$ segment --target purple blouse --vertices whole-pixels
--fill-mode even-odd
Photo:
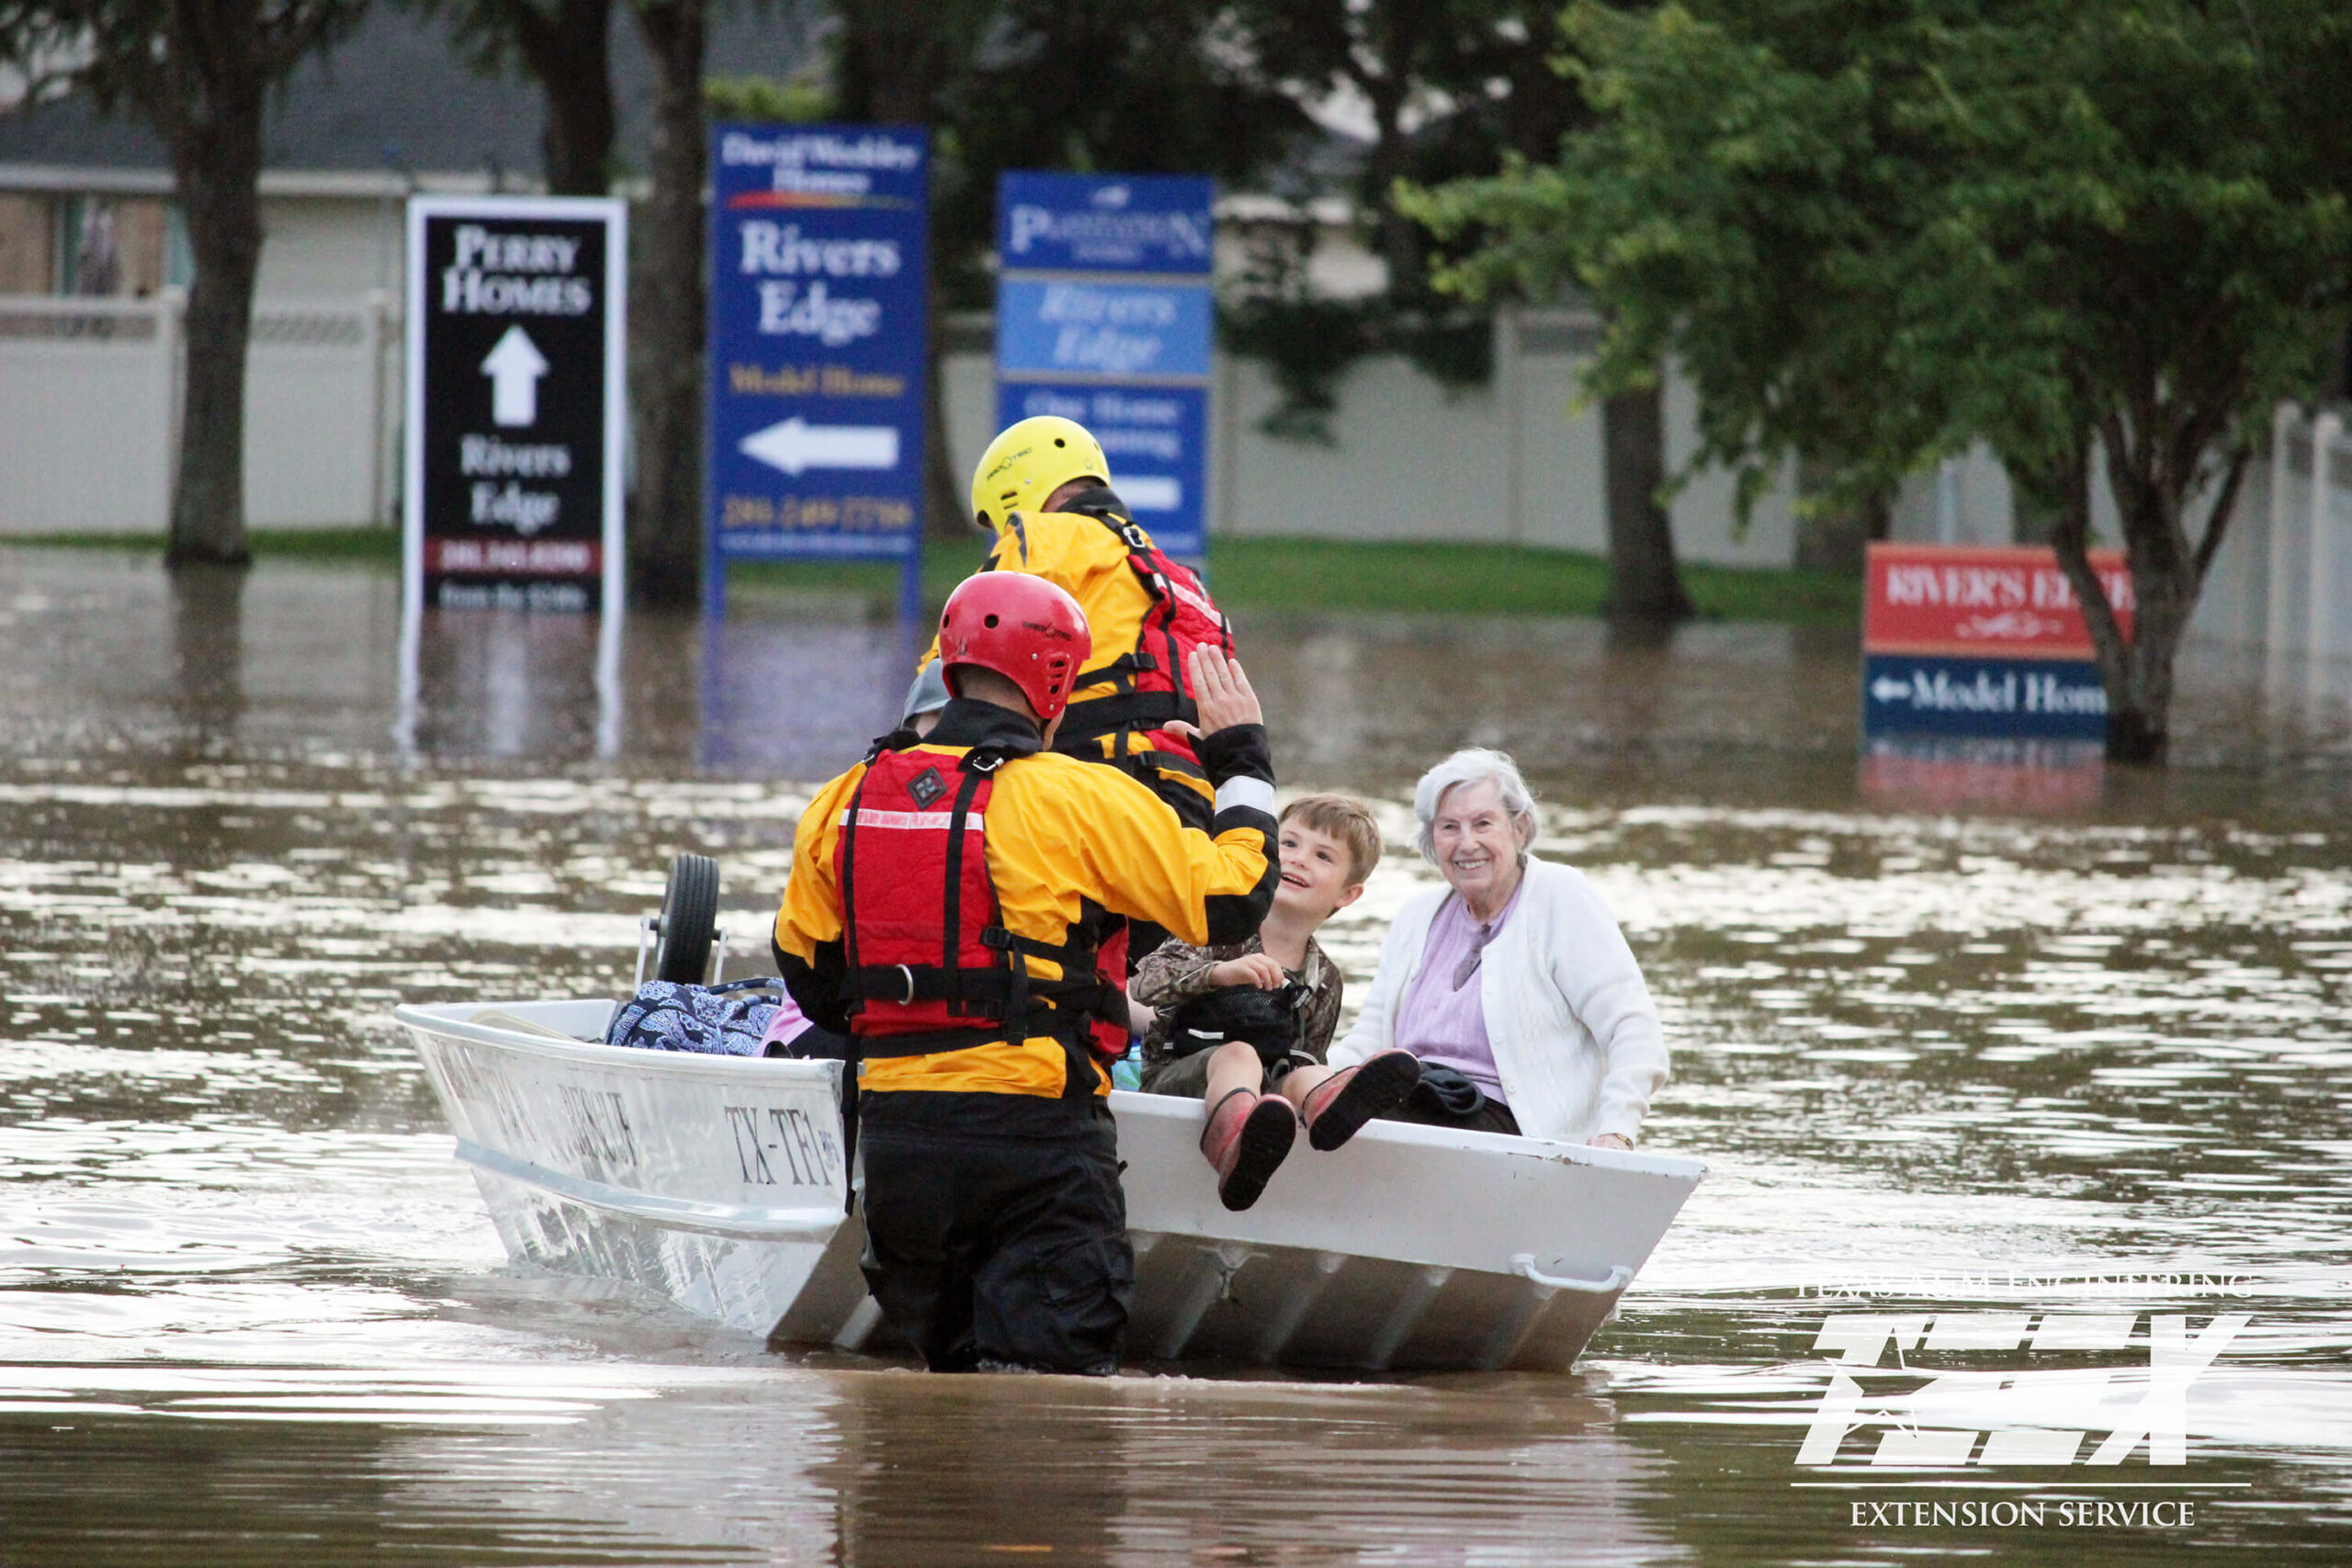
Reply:
[[[1487,1031],[1477,970],[1470,964],[1504,927],[1524,888],[1524,879],[1492,921],[1482,927],[1472,918],[1461,896],[1450,894],[1433,919],[1426,939],[1421,965],[1400,997],[1393,1029],[1395,1043],[1430,1063],[1453,1068],[1470,1077],[1492,1101],[1506,1103]]]

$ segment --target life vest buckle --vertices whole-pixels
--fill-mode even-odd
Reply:
[[[916,980],[909,965],[902,963],[895,965],[905,983],[905,994],[900,999],[904,1004],[912,1005],[916,999]]]

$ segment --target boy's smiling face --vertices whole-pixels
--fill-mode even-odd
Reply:
[[[1361,896],[1363,885],[1350,882],[1350,858],[1346,845],[1334,836],[1295,821],[1283,823],[1279,829],[1280,879],[1272,899],[1273,907],[1317,925]]]

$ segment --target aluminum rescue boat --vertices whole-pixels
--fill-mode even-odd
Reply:
[[[1697,1160],[1374,1121],[1338,1152],[1297,1146],[1252,1210],[1227,1213],[1197,1146],[1204,1111],[1198,1100],[1113,1092],[1136,1277],[1126,1352],[1130,1359],[1194,1359],[1384,1371],[1460,1369],[1566,1370],[1611,1311],[1704,1172]],[[393,1015],[409,1031],[510,1257],[554,1270],[631,1283],[772,1344],[899,1350],[857,1269],[864,1227],[849,1210],[838,1062],[687,1055],[601,1043],[616,1004],[601,999],[401,1007]]]

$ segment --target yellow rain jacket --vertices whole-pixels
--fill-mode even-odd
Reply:
[[[1136,569],[1129,546],[1118,530],[1127,520],[1074,513],[1015,513],[1009,518],[982,570],[1020,571],[1040,576],[1069,592],[1085,613],[1092,639],[1093,663],[1072,694],[1056,748],[1067,753],[1117,764],[1145,784],[1195,827],[1209,820],[1216,790],[1205,771],[1179,741],[1160,734],[1156,721],[1127,723],[1124,711],[1135,702],[1136,676],[1126,666],[1138,654],[1156,658],[1164,669],[1171,655],[1165,638],[1146,634],[1159,602]],[[1196,628],[1205,620],[1223,621],[1196,581],[1178,569],[1182,579],[1171,590],[1201,614],[1184,616]],[[920,664],[926,667],[938,657],[936,636]],[[1175,672],[1180,690],[1186,675]]]
[[[985,860],[1002,929],[1029,945],[1092,951],[1105,914],[1151,920],[1194,945],[1243,942],[1264,919],[1277,880],[1271,768],[1261,726],[1233,727],[1204,740],[1204,762],[1220,783],[1210,833],[1185,828],[1168,806],[1124,773],[1044,750],[1030,722],[993,705],[960,699],[951,702],[930,736],[918,742],[909,730],[890,738],[891,752],[935,756],[944,776],[973,749],[985,747],[1009,756],[992,775],[984,816]],[[795,998],[813,1021],[841,1032],[854,1032],[843,984],[849,973],[838,856],[844,817],[868,766],[863,762],[824,786],[803,815],[796,835],[793,868],[775,926],[775,959]],[[870,1055],[861,1082],[867,1092],[939,1091],[1061,1099],[1071,1089],[1105,1095],[1109,1077],[1085,1048],[1083,1021],[1040,1024],[1060,1011],[1049,993],[1034,1001],[1026,1037],[1017,1042],[975,1020],[969,1042],[919,1055]],[[1061,965],[1025,951],[1013,957],[1037,983],[1063,980]],[[860,858],[852,886],[865,889],[884,872]],[[1078,1071],[1091,1073],[1093,1083],[1071,1083]]]

